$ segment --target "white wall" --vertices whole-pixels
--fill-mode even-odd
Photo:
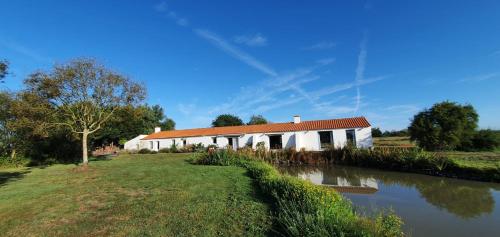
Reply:
[[[140,135],[128,141],[124,144],[124,149],[127,150],[138,150],[140,149],[140,145],[141,139],[147,136],[148,135]]]
[[[282,134],[282,144],[284,148],[294,148],[297,150],[303,149],[311,151],[320,151],[319,131],[332,131],[334,147],[342,147],[347,143],[346,134],[346,129],[335,129],[333,130],[316,130],[306,131],[288,132],[272,134],[257,133],[255,134],[246,134],[238,136],[228,136],[231,137],[237,138],[237,142],[235,144],[238,148],[242,148],[252,143],[252,148],[255,149],[257,143],[264,142],[267,150],[270,146],[269,141],[269,135]],[[371,127],[365,128],[356,128],[355,131],[356,141],[357,147],[364,148],[372,147]],[[201,143],[205,146],[214,145],[212,138],[215,136],[204,136],[200,137],[175,138],[177,148],[183,148],[183,139],[187,140],[187,145]],[[140,140],[140,149],[145,148],[150,149],[150,141],[153,141],[153,150],[157,150],[157,142],[160,141],[160,149],[165,148],[170,148],[173,142],[173,138],[166,139]],[[228,138],[225,136],[217,136],[217,146],[224,149],[228,144]]]
[[[298,139],[295,147],[298,151],[303,148],[306,150],[317,151],[321,150],[320,145],[319,136],[318,132],[323,131],[332,131],[333,141],[335,147],[340,148],[346,145],[347,142],[346,131],[351,129],[335,129],[333,130],[320,130],[302,131],[296,132]],[[355,128],[356,145],[360,148],[369,148],[373,146],[371,132],[371,127],[366,128]]]

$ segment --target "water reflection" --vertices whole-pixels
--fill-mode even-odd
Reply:
[[[390,172],[361,168],[337,166],[333,167],[296,167],[281,167],[280,169],[292,175],[297,176],[310,181],[316,184],[326,185],[344,193],[369,194],[374,195],[379,189],[379,185],[390,186],[396,186],[416,189],[424,200],[428,203],[440,209],[464,219],[474,218],[484,214],[489,214],[494,211],[495,203],[491,190],[500,190],[500,185],[491,183],[477,182],[456,179],[444,178],[413,174],[394,172]],[[397,192],[389,194],[397,196]]]

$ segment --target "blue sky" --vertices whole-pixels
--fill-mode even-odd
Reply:
[[[406,127],[415,113],[437,102],[447,100],[473,104],[480,116],[480,127],[500,129],[500,2],[496,1],[277,1],[81,1],[5,1],[1,1],[0,18],[0,57],[10,61],[12,74],[1,87],[14,91],[22,88],[22,80],[32,71],[49,69],[55,63],[62,63],[76,57],[93,57],[114,70],[144,83],[148,90],[148,103],[162,105],[166,110],[166,114],[177,122],[177,128],[204,127],[209,126],[213,118],[222,113],[238,114],[246,121],[253,114],[261,114],[273,122],[291,121],[293,115],[298,114],[305,120],[358,116],[366,116],[373,125],[385,129],[398,129]]]

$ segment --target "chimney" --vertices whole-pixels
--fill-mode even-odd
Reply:
[[[296,124],[300,123],[301,121],[301,117],[299,115],[295,115],[293,118],[293,123]]]
[[[154,129],[154,133],[157,133],[161,131],[161,128],[159,127],[155,127]]]

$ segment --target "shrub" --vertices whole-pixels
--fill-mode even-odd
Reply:
[[[179,152],[176,145],[174,144],[172,144],[170,148],[170,150],[172,153],[176,153]]]
[[[486,130],[480,130],[475,133],[473,138],[471,142],[473,146],[468,150],[487,151],[492,151],[496,148],[500,146],[500,138],[497,133],[497,132],[494,131],[489,129],[484,129]]]
[[[171,153],[171,150],[168,148],[163,148],[159,150],[158,153]]]
[[[24,157],[16,156],[14,158],[8,157],[7,156],[3,157],[0,156],[0,167],[7,168],[18,167],[22,167],[30,165],[31,161],[30,159]]]
[[[137,152],[140,154],[150,154],[152,151],[146,148],[142,148],[144,149],[141,149]]]
[[[212,144],[207,146],[207,151],[213,151],[217,149],[219,147],[216,145]]]
[[[204,152],[206,150],[205,146],[201,143],[197,143],[199,144],[195,144],[193,147],[193,152]]]

